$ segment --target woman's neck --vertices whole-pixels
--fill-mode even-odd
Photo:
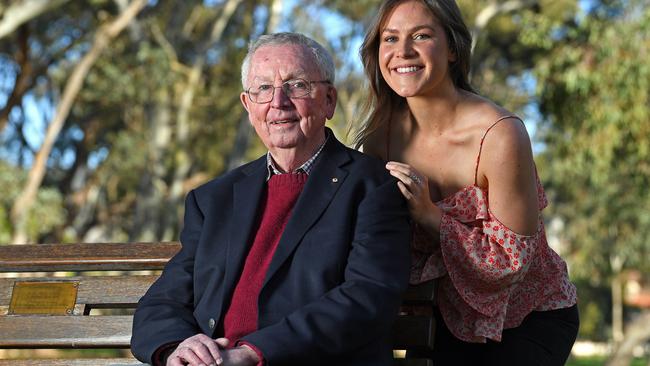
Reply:
[[[407,98],[407,104],[411,114],[412,118],[413,127],[421,131],[428,131],[439,135],[453,126],[457,116],[457,109],[463,98],[464,92],[454,88],[450,88],[437,94],[431,94],[420,96],[416,96]]]

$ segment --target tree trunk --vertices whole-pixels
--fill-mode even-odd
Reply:
[[[147,164],[140,179],[133,222],[129,234],[129,241],[157,241],[162,231],[161,220],[166,214],[162,208],[169,190],[165,180],[167,173],[165,162],[172,139],[172,106],[169,90],[162,88],[156,96],[155,104],[146,106],[144,115],[147,126],[149,143],[146,144]]]
[[[472,31],[472,48],[471,46],[472,54],[476,44],[478,35],[480,34],[493,18],[501,14],[517,10],[537,4],[539,0],[510,0],[503,2],[497,1],[493,2],[481,10],[475,19]]]
[[[626,332],[626,336],[620,345],[615,350],[607,362],[605,366],[627,366],[631,365],[633,358],[633,351],[635,347],[644,345],[650,338],[650,310],[645,310],[635,318],[627,328]]]
[[[79,206],[77,213],[69,227],[72,229],[77,238],[83,238],[85,237],[91,222],[93,221],[98,203],[101,194],[101,190],[100,186],[96,184],[93,184],[87,187],[83,193],[83,201]]]
[[[610,265],[612,269],[612,281],[611,285],[612,301],[612,339],[616,348],[623,340],[624,336],[624,332],[623,328],[624,324],[623,315],[623,280],[622,276],[623,260],[620,256],[613,254],[610,258]]]
[[[203,71],[206,60],[206,53],[209,48],[221,40],[227,25],[237,8],[243,0],[229,0],[223,7],[222,13],[215,21],[209,38],[200,46],[200,53],[188,73],[187,80],[181,93],[176,121],[177,125],[176,133],[177,145],[175,156],[175,168],[166,204],[166,214],[162,219],[163,232],[161,240],[171,240],[175,235],[174,228],[178,226],[180,215],[177,211],[184,195],[183,184],[191,169],[191,160],[187,152],[190,135],[190,113],[196,93],[197,88],[202,84]]]
[[[233,147],[230,152],[226,157],[225,162],[226,169],[229,170],[233,169],[243,164],[246,153],[253,133],[253,129],[250,125],[247,113],[242,113],[237,128],[237,130]]]
[[[361,99],[366,92],[360,88],[361,83],[353,79],[352,81],[348,80],[346,85],[339,85],[342,87],[338,88],[337,87],[339,104],[338,110],[342,115],[344,124],[347,124],[348,136],[352,130],[353,131],[358,118],[361,105]]]
[[[231,150],[224,160],[226,169],[229,170],[233,169],[243,164],[251,139],[254,134],[246,112],[242,111],[240,120],[237,126],[235,141]],[[268,7],[270,9],[263,32],[262,33],[267,34],[276,31],[281,21],[282,12],[284,8],[284,4],[283,0],[270,0]]]
[[[282,14],[284,7],[283,0],[272,0],[270,6],[270,15],[268,23],[267,30],[270,30],[271,32],[275,31],[278,27],[282,19]]]
[[[147,4],[147,0],[133,0],[126,11],[122,12],[115,20],[98,30],[91,48],[75,67],[66,84],[61,101],[47,130],[42,146],[36,155],[29,173],[27,184],[12,206],[11,213],[11,221],[14,228],[12,242],[16,244],[24,244],[28,240],[25,228],[26,218],[34,202],[46,171],[46,163],[55,142],[60,132],[76,98],[90,69],[104,49],[109,45],[110,41],[116,37],[140,11]]]
[[[34,69],[30,59],[28,42],[29,36],[29,30],[27,26],[22,26],[19,31],[17,37],[17,42],[18,48],[16,58],[19,68],[13,88],[4,107],[0,111],[0,132],[4,129],[9,119],[9,116],[13,108],[21,102],[23,96],[26,92],[33,84],[33,77]]]
[[[33,88],[40,76],[45,75],[50,65],[56,60],[60,59],[63,55],[77,44],[76,42],[70,42],[67,46],[60,48],[57,52],[50,54],[45,59],[31,59],[29,44],[30,29],[27,24],[23,24],[17,32],[17,50],[15,58],[20,70],[16,76],[13,88],[4,106],[0,111],[0,132],[5,128],[9,120],[9,116],[14,107],[21,105],[24,96],[29,90]]]
[[[623,293],[622,289],[623,285],[619,274],[612,279],[611,289],[612,297],[612,338],[615,345],[619,344],[623,341],[624,337],[623,324],[624,324],[623,315]]]
[[[69,0],[19,0],[17,1],[13,1],[6,9],[0,9],[0,40],[10,34],[23,24],[54,8],[61,6]]]
[[[475,18],[473,27],[471,29],[472,41],[471,50],[471,54],[473,54],[480,34],[482,33],[492,19],[501,14],[518,10],[538,4],[540,0],[511,0],[503,2],[499,1],[494,1],[482,9]],[[475,59],[471,66],[470,71],[469,79],[472,80],[472,75],[480,71],[478,65],[481,60]]]

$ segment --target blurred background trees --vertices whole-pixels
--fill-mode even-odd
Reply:
[[[265,152],[253,133],[240,102],[240,66],[248,41],[266,32],[301,31],[324,43],[336,57],[339,104],[335,118],[329,124],[341,138],[358,117],[366,88],[357,52],[366,26],[376,11],[379,0],[84,0],[16,0],[0,2],[0,243],[49,242],[151,241],[176,240],[181,226],[183,197],[189,189]],[[582,318],[581,337],[625,345],[627,324],[643,318],[641,309],[624,305],[626,280],[631,273],[641,273],[641,283],[648,281],[650,250],[650,150],[649,95],[650,0],[458,0],[475,38],[472,81],[479,91],[522,116],[533,138],[538,167],[552,204],[545,213],[553,245],[568,260],[572,278],[578,283]]]
[[[610,286],[612,311],[610,335],[617,346],[625,340],[624,318],[646,320],[649,314],[624,313],[624,285],[629,274],[639,271],[647,275],[650,271],[650,192],[647,188],[650,182],[650,66],[646,60],[650,55],[650,9],[647,1],[612,1],[591,6],[589,14],[561,32],[539,18],[531,20],[531,26],[542,32],[522,37],[526,44],[536,45],[547,52],[547,57],[540,59],[534,70],[539,110],[543,116],[539,136],[545,148],[539,158],[546,187],[552,194],[552,218],[564,224],[557,236],[573,247],[571,257],[574,276],[595,287]],[[596,298],[586,298],[582,304],[584,320],[597,322],[589,317],[594,313]],[[610,318],[599,315],[598,326],[587,323],[594,336],[606,329]],[[649,323],[640,331],[646,340],[650,338]],[[626,361],[617,359],[615,365],[626,365]]]

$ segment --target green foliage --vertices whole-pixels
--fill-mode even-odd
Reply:
[[[611,311],[610,289],[605,285],[597,285],[584,278],[578,278],[573,280],[578,288],[579,301],[578,304],[580,316],[580,321],[579,338],[595,341],[606,341],[610,337],[611,331],[609,324],[609,315]]]
[[[562,218],[567,229],[563,237],[575,250],[573,271],[575,275],[606,280],[622,269],[611,265],[619,260],[624,268],[648,268],[650,227],[650,193],[647,188],[650,183],[649,165],[650,125],[649,97],[650,83],[650,68],[647,63],[650,45],[650,8],[638,14],[636,7],[643,3],[632,1],[625,7],[615,2],[607,12],[590,14],[576,24],[559,24],[549,20],[536,19],[522,36],[522,41],[548,50],[549,54],[535,67],[541,111],[547,118],[540,130],[547,148],[540,158],[543,176],[553,200],[552,213]]]
[[[35,238],[50,232],[63,224],[66,212],[63,207],[63,202],[61,194],[56,188],[50,187],[41,187],[38,192],[34,206],[27,217],[26,230],[28,237]],[[2,187],[2,193],[0,196],[0,243],[9,243],[11,239],[12,231],[11,223],[9,218],[12,203],[17,197],[25,183],[27,174],[24,170],[10,165],[0,160],[0,187]]]
[[[607,359],[603,356],[595,356],[593,357],[583,357],[575,358],[577,357],[572,357],[567,361],[566,366],[601,366],[606,364]],[[630,365],[631,366],[647,366],[648,360],[643,358],[634,358]]]
[[[486,1],[460,1],[458,3],[465,20],[473,34],[476,44],[472,56],[471,83],[478,91],[506,108],[522,115],[521,111],[531,102],[527,83],[523,78],[539,61],[545,58],[547,54],[541,43],[522,42],[522,35],[529,33],[531,29],[531,22],[536,22],[534,28],[546,22],[566,22],[574,16],[577,5],[576,0],[544,0],[536,2],[522,2],[522,7],[512,11],[502,11],[495,14],[483,28],[478,28],[477,21],[484,16],[487,8],[501,5],[505,2]]]
[[[320,0],[318,3],[323,6],[336,11],[354,21],[364,21],[368,22],[370,17],[374,15],[374,11],[379,5],[381,1],[375,0],[357,0],[353,1],[345,0]]]

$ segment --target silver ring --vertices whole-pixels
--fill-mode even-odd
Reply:
[[[418,185],[420,185],[422,181],[420,177],[417,175],[413,173],[412,172],[409,176],[409,178],[413,181]]]

